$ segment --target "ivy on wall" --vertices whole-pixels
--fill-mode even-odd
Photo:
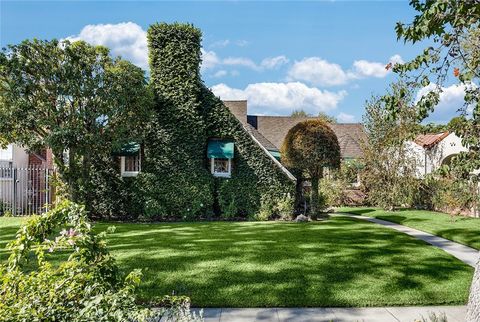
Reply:
[[[191,220],[221,216],[225,218],[251,218],[262,209],[264,219],[278,215],[279,209],[286,209],[285,204],[290,204],[296,186],[257,144],[244,129],[242,125],[222,102],[203,83],[200,75],[201,53],[201,31],[189,24],[160,24],[151,25],[147,33],[151,74],[150,85],[154,93],[154,106],[150,118],[145,123],[144,129],[142,171],[135,179],[113,179],[107,169],[97,180],[102,182],[106,189],[116,189],[115,193],[121,201],[116,209],[107,209],[107,203],[98,202],[99,208],[110,213],[116,212],[135,217],[140,215],[153,220]],[[214,178],[210,171],[207,156],[207,145],[210,138],[232,139],[236,147],[231,178]]]

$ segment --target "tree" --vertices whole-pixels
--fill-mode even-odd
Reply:
[[[311,117],[313,116],[302,109],[298,110],[294,110],[291,114],[291,117],[297,117],[302,118]]]
[[[415,154],[410,151],[406,142],[413,139],[417,124],[415,111],[413,107],[412,97],[406,89],[404,84],[399,83],[392,85],[391,93],[392,97],[398,98],[397,103],[403,105],[396,119],[391,118],[385,102],[382,97],[373,97],[366,105],[366,112],[363,119],[365,129],[367,136],[366,142],[362,143],[365,167],[362,172],[362,180],[370,202],[386,209],[392,210],[397,206],[411,205],[416,189],[416,163]]]
[[[404,64],[393,66],[394,71],[409,81],[411,85],[418,88],[431,85],[435,89],[423,96],[416,105],[420,120],[424,118],[434,110],[439,101],[443,85],[452,80],[465,89],[465,99],[464,105],[459,111],[460,116],[469,116],[461,122],[455,122],[454,132],[462,138],[462,143],[468,147],[468,151],[459,155],[452,164],[456,171],[462,172],[465,177],[469,177],[473,170],[480,168],[480,89],[478,85],[480,74],[480,4],[478,0],[445,0],[429,1],[411,0],[410,4],[418,13],[410,24],[397,23],[396,30],[398,38],[413,43],[428,39],[433,41],[434,46],[427,47],[421,54],[411,61]],[[474,276],[466,321],[478,321],[480,317],[480,262],[479,260]],[[399,110],[393,98],[389,107],[393,115],[397,114]]]
[[[337,121],[336,118],[325,113],[321,111],[318,114],[317,118],[322,120],[328,123],[334,124],[338,122]],[[292,117],[304,118],[311,117],[313,118],[314,116],[313,115],[308,113],[301,109],[299,110],[294,110],[291,114]]]
[[[129,62],[119,59],[112,59],[107,48],[99,46],[93,46],[81,41],[72,43],[68,41],[43,41],[34,39],[24,41],[17,45],[10,45],[0,53],[0,135],[5,141],[18,143],[32,150],[48,147],[52,150],[55,164],[61,177],[68,185],[70,197],[78,201],[80,188],[88,183],[92,159],[96,156],[110,153],[115,142],[121,139],[131,138],[135,135],[136,123],[144,117],[149,96],[143,71]]]
[[[304,121],[299,123],[290,129],[284,141],[281,149],[282,157],[282,162],[287,166],[303,176],[306,175],[311,182],[311,214],[316,217],[319,212],[319,181],[323,176],[324,172],[324,168],[338,168],[340,164],[340,149],[337,137],[333,131],[325,121],[313,119]]]

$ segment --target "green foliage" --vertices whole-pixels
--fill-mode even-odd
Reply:
[[[107,48],[99,46],[93,46],[81,41],[75,42],[51,40],[45,41],[35,39],[24,41],[17,45],[10,45],[0,53],[0,130],[3,140],[18,143],[32,150],[51,147],[54,157],[54,162],[63,180],[68,183],[68,194],[76,200],[89,200],[91,195],[88,185],[91,175],[89,171],[95,156],[109,154],[115,142],[127,136],[135,136],[141,123],[146,117],[151,96],[147,89],[143,71],[129,62],[119,59],[112,59]],[[68,153],[68,164],[65,163],[64,152]]]
[[[475,206],[478,201],[478,196],[476,192],[476,182],[466,179],[461,179],[453,177],[449,177],[434,175],[430,175],[420,181],[419,188],[419,192],[415,197],[417,207],[449,213],[453,215],[457,215],[467,210],[467,212]]]
[[[480,168],[480,129],[478,125],[480,116],[480,89],[477,85],[480,79],[480,7],[476,0],[458,1],[449,0],[427,1],[411,0],[410,4],[418,13],[410,24],[398,23],[396,29],[398,38],[413,43],[428,39],[433,42],[433,46],[427,48],[411,61],[404,64],[396,64],[393,69],[410,84],[413,90],[429,85],[434,89],[421,98],[415,105],[417,112],[418,119],[422,120],[435,110],[443,86],[453,80],[465,89],[465,103],[459,110],[460,123],[456,121],[449,126],[449,130],[454,132],[462,138],[463,145],[469,147],[469,151],[461,153],[454,165],[460,171],[467,174],[476,169]],[[388,107],[393,116],[400,111],[395,99],[391,99]]]
[[[289,130],[281,148],[282,158],[282,162],[288,167],[299,173],[306,173],[312,185],[311,194],[311,202],[310,207],[312,215],[316,215],[321,207],[318,191],[318,184],[323,175],[324,168],[330,168],[334,169],[340,167],[340,149],[337,137],[327,123],[321,120],[307,120],[299,123]]]
[[[194,219],[210,217],[218,204],[217,214],[225,218],[240,217],[244,218],[257,212],[260,207],[260,197],[265,195],[277,198],[293,190],[293,184],[266,154],[251,138],[242,125],[230,112],[227,107],[204,86],[200,77],[200,51],[201,31],[191,25],[185,24],[162,24],[153,24],[148,31],[148,36],[151,70],[151,84],[155,94],[154,114],[146,125],[147,132],[144,149],[145,158],[142,167],[142,172],[137,178],[138,198],[145,207],[144,211],[146,216],[153,219]],[[206,158],[207,143],[210,138],[232,139],[235,143],[235,157],[233,161],[233,172],[231,179],[216,179],[209,173],[209,162]]]
[[[325,113],[320,111],[317,116],[317,118],[328,123],[334,124],[337,123],[337,119],[336,118]],[[294,110],[291,114],[292,117],[305,118],[309,117],[313,117],[313,115],[308,113],[301,109],[297,110]]]
[[[330,206],[340,206],[345,204],[345,196],[344,192],[347,187],[347,183],[342,179],[337,177],[338,178],[322,178],[319,184],[320,190],[319,188],[320,195],[324,197],[325,202],[325,206],[329,207]]]
[[[65,200],[51,211],[42,216],[34,216],[20,229],[15,240],[8,245],[11,253],[7,266],[0,266],[1,289],[0,320],[7,321],[55,320],[60,321],[117,321],[145,319],[152,314],[148,311],[137,307],[134,301],[133,291],[139,282],[140,271],[131,272],[122,282],[113,257],[109,254],[104,241],[105,234],[95,235],[92,231],[83,207]],[[47,259],[47,254],[60,251],[69,253],[68,259],[58,265],[51,264]],[[37,262],[29,266],[25,266],[31,259],[31,253],[35,254]],[[65,228],[52,240],[53,234],[61,228]]]
[[[370,203],[388,209],[393,209],[398,206],[410,206],[417,191],[416,168],[416,162],[415,155],[406,143],[414,137],[417,126],[416,112],[412,102],[412,97],[403,83],[392,84],[389,96],[402,106],[396,118],[392,118],[388,109],[389,102],[382,97],[373,97],[366,105],[366,113],[364,117],[364,124],[367,136],[367,140],[363,144],[364,160],[365,166],[361,172],[362,182],[365,188]]]
[[[156,321],[168,317],[176,320],[189,321],[197,318],[189,313],[189,298],[165,298],[160,304],[162,309],[155,311],[137,306],[134,292],[140,282],[141,274],[139,270],[134,270],[124,278],[120,275],[116,262],[106,247],[105,232],[95,235],[88,220],[84,207],[69,201],[62,201],[56,208],[41,216],[32,216],[19,230],[15,240],[8,245],[11,254],[6,265],[0,265],[0,321],[141,321]],[[54,256],[67,259],[53,262]]]

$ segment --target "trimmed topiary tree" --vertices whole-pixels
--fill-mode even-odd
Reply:
[[[321,120],[307,120],[299,123],[290,129],[284,141],[281,149],[282,157],[282,162],[288,167],[305,176],[311,183],[311,203],[310,207],[312,216],[317,216],[319,213],[319,181],[323,176],[324,172],[324,168],[338,168],[340,165],[340,149],[337,137],[327,123]]]

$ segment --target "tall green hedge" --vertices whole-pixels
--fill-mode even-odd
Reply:
[[[202,82],[200,74],[201,54],[201,31],[189,24],[168,24],[162,23],[152,25],[147,32],[151,75],[150,83],[155,95],[154,110],[150,119],[145,121],[143,149],[142,172],[134,179],[129,178],[122,186],[130,192],[121,194],[125,211],[157,220],[191,220],[221,216],[225,218],[250,218],[262,210],[264,214],[262,218],[274,216],[290,202],[289,194],[293,195],[295,185],[252,139],[239,122],[219,98],[215,97]],[[209,138],[221,138],[234,140],[235,146],[235,154],[231,178],[214,178],[210,172],[206,151]],[[114,179],[110,187],[121,187]],[[131,205],[135,205],[136,209],[132,211]]]

